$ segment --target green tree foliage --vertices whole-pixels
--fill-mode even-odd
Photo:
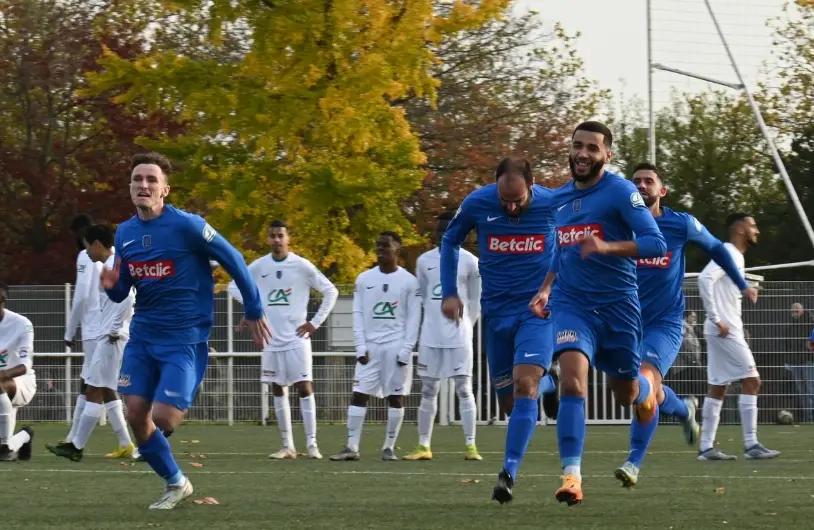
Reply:
[[[103,71],[90,76],[94,94],[109,94],[115,103],[175,114],[186,126],[183,135],[166,134],[145,144],[169,154],[182,168],[174,178],[176,202],[205,212],[212,223],[246,250],[265,251],[265,228],[272,218],[286,218],[296,236],[296,249],[343,282],[350,280],[373,259],[371,251],[376,233],[387,228],[414,237],[414,228],[402,212],[402,201],[420,187],[424,157],[401,103],[412,97],[435,98],[437,83],[431,74],[436,57],[431,49],[447,36],[475,27],[501,14],[509,0],[483,0],[479,2],[395,2],[388,0],[322,0],[208,1],[167,1],[163,20],[197,19],[201,32],[195,44],[213,49],[228,48],[230,53],[192,56],[181,47],[161,46],[132,61],[110,50],[102,61]]]

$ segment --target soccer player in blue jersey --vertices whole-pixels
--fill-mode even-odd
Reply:
[[[473,228],[477,230],[482,287],[481,306],[490,374],[502,411],[510,414],[503,465],[492,498],[501,503],[512,501],[512,489],[521,462],[533,434],[538,415],[538,391],[544,395],[544,409],[551,418],[556,415],[557,404],[556,381],[546,374],[552,360],[550,321],[536,316],[529,310],[528,301],[535,292],[536,283],[545,277],[553,248],[553,211],[551,205],[552,191],[534,183],[529,162],[515,158],[503,158],[495,172],[496,183],[475,190],[465,198],[442,238],[441,257],[442,311],[446,317],[457,321],[463,313],[463,304],[457,292],[458,253],[462,243]]]
[[[641,372],[647,375],[654,383],[652,390],[659,405],[653,420],[646,423],[635,417],[631,424],[630,452],[626,462],[614,474],[626,488],[636,485],[642,461],[656,430],[660,413],[676,416],[682,423],[687,444],[695,444],[699,429],[696,419],[697,399],[691,398],[679,399],[670,387],[661,383],[674,362],[680,349],[683,335],[684,294],[681,287],[685,269],[684,247],[691,242],[703,249],[727,274],[746,297],[754,302],[757,298],[757,289],[749,287],[723,243],[715,237],[692,215],[675,211],[660,204],[668,191],[654,164],[642,163],[635,167],[632,180],[668,243],[666,256],[653,258],[640,258],[637,263],[638,290],[643,323],[642,358]]]
[[[639,193],[631,182],[603,169],[611,159],[612,133],[603,123],[588,121],[577,126],[572,137],[569,158],[572,180],[554,191],[555,217],[557,245],[549,274],[529,305],[536,314],[545,316],[550,296],[550,317],[553,323],[554,355],[559,359],[561,394],[557,426],[558,442],[563,470],[562,485],[555,493],[557,500],[573,505],[582,502],[581,463],[585,434],[585,402],[588,386],[588,374],[591,364],[606,373],[616,400],[625,405],[634,404],[636,413],[643,422],[651,422],[656,408],[651,379],[639,374],[639,344],[641,337],[641,316],[637,293],[635,257],[664,256],[666,249],[665,240]]]
[[[131,321],[130,338],[123,355],[118,391],[125,396],[128,422],[132,429],[141,455],[158,475],[166,481],[166,492],[149,508],[153,510],[170,510],[194,491],[190,482],[179,469],[165,435],[179,425],[190,405],[204,374],[208,352],[207,343],[213,319],[213,281],[209,259],[216,259],[233,277],[241,293],[245,311],[244,324],[250,329],[255,343],[260,347],[271,338],[271,334],[265,320],[258,290],[241,255],[201,217],[175,208],[164,201],[170,190],[168,179],[171,169],[169,159],[157,153],[134,155],[131,166],[130,193],[137,214],[118,226],[115,239],[116,263],[113,269],[102,269],[101,282],[111,300],[119,303],[128,295],[132,286],[136,288],[135,313]]]

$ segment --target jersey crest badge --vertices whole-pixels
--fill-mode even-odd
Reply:
[[[152,246],[152,242],[151,235],[147,234],[149,235],[144,235],[142,238],[142,245],[144,249],[150,249]]]

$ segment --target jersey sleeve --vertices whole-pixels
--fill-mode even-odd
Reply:
[[[419,294],[423,300],[427,293],[429,288],[426,274],[425,273],[426,266],[424,258],[422,254],[417,260],[416,265],[416,277],[418,282],[418,286]]]
[[[367,349],[365,337],[364,320],[364,311],[362,295],[363,292],[360,278],[357,278],[353,296],[353,328],[354,342],[357,358],[365,356]]]
[[[208,256],[213,258],[224,267],[233,279],[240,292],[244,308],[244,314],[247,319],[254,320],[262,318],[263,312],[259,291],[242,256],[233,246],[202,218],[198,216],[190,216],[193,240]]]
[[[480,316],[481,306],[480,308],[481,288],[481,279],[478,266],[478,259],[474,256],[470,256],[469,262],[468,273],[466,276],[467,288],[469,299],[464,303],[468,303],[470,320],[473,324],[477,322]]]
[[[712,235],[693,215],[686,214],[687,232],[687,240],[699,246],[715,261],[738,287],[742,291],[748,287],[745,279],[739,270],[731,255],[723,243]]]
[[[322,300],[318,309],[312,318],[310,322],[315,328],[319,328],[325,321],[332,310],[338,298],[338,290],[334,284],[315,266],[310,262],[304,261],[308,269],[311,289],[312,288],[320,292],[322,296]]]
[[[24,328],[16,347],[17,349],[17,355],[22,365],[26,366],[26,371],[28,372],[32,369],[33,361],[32,361],[34,350],[34,329],[32,323],[26,319]]]
[[[89,259],[85,260],[81,252],[77,255],[76,266],[76,274],[74,294],[64,338],[67,341],[72,341],[81,322],[87,300],[90,295],[90,290],[92,283],[91,275],[94,274],[95,269]]]
[[[108,329],[101,330],[101,335],[109,335],[120,330],[122,327],[126,316],[130,313],[135,302],[135,297],[132,288],[127,297],[121,302],[117,303],[114,307],[115,315],[111,322],[110,328]]]
[[[229,294],[235,299],[242,304],[243,300],[240,290],[237,285],[234,279],[229,282],[227,290]],[[262,258],[261,258],[254,261],[248,265],[248,269],[250,274],[255,282],[256,284],[257,277],[259,273],[258,270],[261,266]]]
[[[698,278],[698,282],[699,294],[702,300],[704,308],[710,321],[716,324],[722,321],[715,297],[714,290],[715,283],[721,279],[725,273],[723,269],[715,262],[711,260],[703,269]]]
[[[460,248],[469,233],[476,225],[475,219],[472,213],[473,207],[473,200],[471,195],[464,199],[455,216],[450,222],[442,238],[440,249],[440,274],[442,289],[442,298],[457,295],[457,274]]]
[[[653,216],[646,206],[643,199],[632,183],[625,181],[625,185],[621,187],[624,192],[625,196],[618,199],[619,211],[626,224],[634,233],[634,239],[637,245],[639,257],[657,257],[664,256],[667,249],[666,240],[659,229]]]
[[[418,340],[421,314],[421,299],[416,278],[410,275],[405,297],[407,308],[405,319],[404,341],[403,346],[398,356],[398,361],[405,364],[410,363],[413,350]]]

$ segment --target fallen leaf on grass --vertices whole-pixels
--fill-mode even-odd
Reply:
[[[197,505],[219,505],[220,503],[216,498],[209,496],[193,500],[193,503]]]
[[[724,495],[726,491],[725,488],[726,487],[716,487],[714,491],[715,494],[721,496],[719,495]]]
[[[200,440],[195,439],[191,440],[192,445],[193,444],[197,444],[200,443]]]
[[[476,484],[480,483],[480,479],[464,479],[459,481],[459,484],[466,485]]]
[[[197,468],[202,468],[205,466],[201,463],[197,462],[194,462],[190,463],[191,466]]]

